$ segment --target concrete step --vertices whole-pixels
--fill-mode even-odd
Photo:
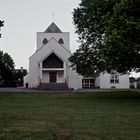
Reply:
[[[54,91],[60,91],[69,90],[66,83],[41,83],[39,87],[39,89],[43,90]]]

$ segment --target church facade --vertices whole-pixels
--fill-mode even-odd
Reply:
[[[93,88],[129,88],[129,75],[121,75],[117,73],[109,74],[105,72],[106,73],[101,73],[99,77],[96,78],[92,77],[84,77],[80,75],[74,70],[70,67],[71,63],[67,59],[71,56],[70,45],[70,37],[69,32],[62,32],[59,28],[55,23],[53,23],[44,31],[46,32],[38,32],[37,35],[37,47],[35,52],[29,59],[29,73],[24,78],[24,82],[25,86],[28,82],[28,87],[31,88],[45,88],[49,87],[55,89],[56,86],[59,90],[59,88],[72,89]]]

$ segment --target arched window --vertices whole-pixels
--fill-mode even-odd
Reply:
[[[44,45],[48,43],[48,40],[45,38],[43,41],[43,43]]]
[[[64,44],[64,42],[62,38],[59,39],[59,44]]]

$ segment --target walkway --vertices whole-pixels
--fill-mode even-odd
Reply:
[[[0,93],[5,92],[5,93],[8,92],[12,93],[16,92],[31,93],[41,93],[39,92],[44,93],[58,93],[63,92],[61,93],[71,92],[73,93],[78,92],[82,92],[80,93],[85,92],[101,92],[105,90],[97,89],[87,89],[75,90],[61,91],[48,91],[33,89],[28,89],[21,87],[23,88],[0,88]]]

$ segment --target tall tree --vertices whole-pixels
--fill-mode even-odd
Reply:
[[[0,29],[1,31],[1,27],[5,25],[3,23],[5,22],[0,20]],[[1,33],[0,36],[1,38]]]
[[[73,63],[72,66],[76,65],[75,66],[78,72],[82,75],[81,70],[84,71],[85,65],[87,71],[93,71],[93,73],[99,72],[105,69],[108,71],[115,70],[123,73],[127,71],[131,71],[134,70],[139,71],[140,69],[140,14],[139,16],[140,10],[140,0],[98,0],[100,1],[94,0],[82,0],[78,8],[74,9],[73,18],[74,24],[76,28],[76,32],[79,36],[79,40],[81,44],[78,50],[72,56],[69,60]],[[87,60],[94,61],[97,63],[91,63],[87,64]],[[92,68],[95,67],[96,69],[90,69],[93,64]],[[87,57],[82,57],[83,54]],[[80,68],[79,65],[79,61],[80,62]],[[81,58],[83,59],[81,62]],[[85,48],[86,45],[86,50]]]

